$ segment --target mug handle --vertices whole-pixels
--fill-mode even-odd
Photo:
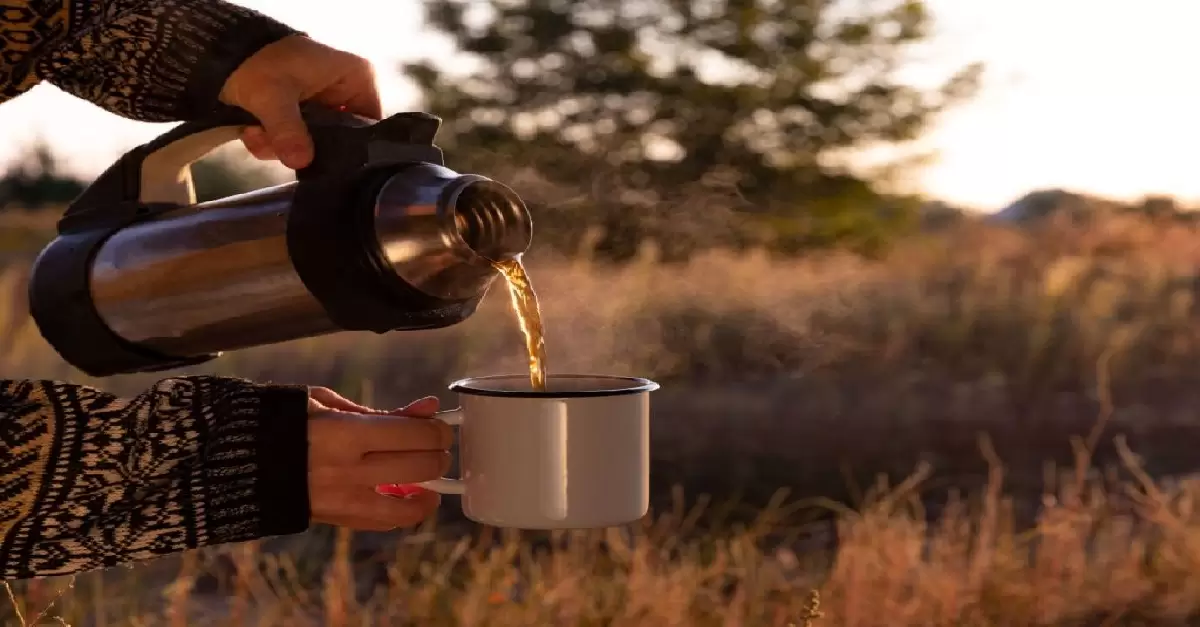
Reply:
[[[461,495],[465,493],[465,483],[460,479],[442,477],[438,479],[416,484],[424,488],[440,494],[455,495]],[[463,421],[462,407],[438,412],[433,416],[454,427],[460,427]]]

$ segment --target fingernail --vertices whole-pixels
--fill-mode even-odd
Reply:
[[[436,400],[437,396],[427,396],[422,398],[415,400],[404,406],[392,411],[404,411],[409,409],[422,403],[428,402],[432,400]]]
[[[420,486],[412,484],[384,484],[376,487],[376,492],[383,495],[406,499],[428,492],[428,490]]]
[[[285,151],[279,154],[280,161],[294,169],[300,169],[309,165],[309,160],[303,152],[291,152]]]
[[[295,165],[307,164],[308,158],[308,151],[304,142],[297,140],[285,140],[280,142],[275,148],[277,153],[282,161]]]

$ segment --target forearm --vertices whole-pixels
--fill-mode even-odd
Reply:
[[[223,82],[234,69],[259,49],[296,31],[259,13],[221,0],[97,0],[67,3],[51,18],[28,18],[40,44],[28,45],[13,41],[11,35],[0,36],[0,45],[18,61],[9,68],[9,77],[0,99],[12,98],[42,80],[122,116],[149,121],[170,121],[197,118],[215,106]]]
[[[265,386],[238,379],[211,377],[187,377],[164,380],[132,399],[121,399],[89,387],[46,381],[0,381],[0,447],[0,507],[0,579],[61,575],[141,560],[193,548],[299,532],[309,525],[307,481],[307,390],[302,386]]]

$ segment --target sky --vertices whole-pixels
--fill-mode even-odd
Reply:
[[[933,197],[985,211],[997,210],[1032,190],[1054,187],[1130,200],[1149,194],[1168,194],[1191,202],[1200,198],[1200,81],[1193,79],[1200,56],[1200,3],[1196,0],[928,0],[937,22],[936,39],[922,62],[931,70],[982,60],[988,68],[984,88],[974,101],[943,117],[922,143],[939,157],[916,173],[912,185]],[[364,56],[377,66],[385,108],[390,113],[413,105],[415,94],[394,70],[400,61],[450,49],[422,29],[418,2],[390,0],[339,0],[335,4],[289,0],[238,0],[238,4],[253,8],[304,31],[320,41]],[[0,106],[0,162],[8,162],[36,137],[45,138],[78,174],[95,175],[128,148],[155,137],[171,126],[125,120],[43,84],[27,94]]]

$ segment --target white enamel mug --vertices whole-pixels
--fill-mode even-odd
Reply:
[[[610,527],[635,522],[647,514],[649,501],[649,393],[660,388],[656,382],[640,378],[584,375],[548,375],[546,392],[532,391],[528,375],[504,375],[462,379],[449,386],[460,395],[460,408],[439,413],[438,418],[458,428],[461,479],[444,478],[419,484],[438,493],[461,495],[464,514],[471,520],[492,526],[523,529],[569,529]]]

